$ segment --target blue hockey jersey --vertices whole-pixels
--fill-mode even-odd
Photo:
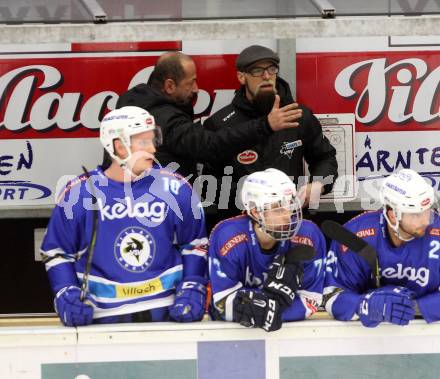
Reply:
[[[270,255],[262,252],[255,233],[252,221],[247,215],[243,215],[222,221],[213,230],[210,236],[209,251],[209,268],[214,306],[224,320],[233,322],[233,300],[237,291],[241,289],[261,289],[267,277],[267,271],[276,254],[284,254],[292,247],[297,244],[304,244],[312,246],[316,251],[315,258],[304,263],[304,275],[301,287],[291,306],[283,312],[283,321],[301,320],[313,314],[321,303],[324,280],[324,261],[326,250],[326,242],[319,228],[312,221],[303,220],[297,235],[288,241],[280,241]]]
[[[433,211],[433,222],[427,229],[424,237],[411,240],[398,247],[394,247],[389,238],[385,220],[381,211],[364,213],[354,218],[343,226],[368,242],[377,251],[378,269],[381,286],[390,285],[403,286],[413,291],[422,316],[429,322],[440,319],[440,219],[438,214]],[[324,295],[330,295],[329,299],[326,304],[326,310],[337,319],[342,320],[356,319],[359,305],[362,295],[375,287],[371,270],[366,260],[337,242],[332,241],[327,258],[326,275]]]
[[[152,168],[148,174],[130,183],[116,182],[105,176],[99,166],[91,174],[96,194],[98,210],[98,222],[96,243],[89,278],[89,294],[96,302],[94,318],[126,314],[173,305],[175,288],[186,276],[207,276],[207,242],[203,211],[198,197],[193,194],[191,186],[181,177],[162,169]],[[90,183],[83,174],[68,184],[61,195],[52,215],[42,244],[41,251],[52,289],[55,295],[62,288],[73,285],[79,287],[82,280],[93,230],[94,215]]]

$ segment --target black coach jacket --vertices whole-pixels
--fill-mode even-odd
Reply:
[[[246,175],[269,168],[277,168],[293,178],[298,185],[298,178],[304,175],[304,169],[303,158],[305,158],[312,176],[326,177],[331,175],[335,181],[337,174],[336,150],[323,134],[321,125],[309,108],[300,105],[303,115],[299,122],[299,127],[280,131],[272,134],[263,141],[236,155],[226,164],[233,165],[233,182],[238,183],[239,179]],[[236,93],[231,104],[221,109],[205,121],[204,125],[207,129],[219,131],[223,129],[238,129],[246,127],[247,123],[266,116],[259,116],[257,111],[245,95],[245,88],[241,87]],[[281,78],[277,78],[277,90],[280,97],[280,107],[293,102],[292,95],[288,83]],[[333,183],[324,185],[324,193],[330,192],[333,187]],[[305,184],[301,180],[299,184]]]
[[[181,166],[177,171],[185,177],[192,174],[197,176],[197,162],[213,162],[218,163],[229,159],[241,151],[268,138],[273,133],[267,121],[267,117],[255,120],[240,128],[225,128],[216,132],[208,131],[199,123],[193,123],[193,109],[191,105],[186,106],[178,104],[146,84],[139,84],[122,95],[117,102],[117,108],[125,106],[137,106],[145,109],[155,117],[156,124],[161,127],[163,136],[163,145],[157,149],[156,157],[163,167],[172,162],[176,162]],[[193,181],[194,177],[189,180]]]

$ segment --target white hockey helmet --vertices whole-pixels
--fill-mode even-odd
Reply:
[[[159,146],[162,142],[161,130],[156,124],[153,116],[144,109],[136,106],[127,106],[114,110],[108,113],[103,119],[100,126],[100,140],[103,146],[110,156],[124,167],[131,157],[131,136],[148,131],[154,131],[154,145]],[[115,154],[114,147],[114,140],[119,139],[128,152],[128,156],[123,160]]]
[[[383,182],[380,191],[380,198],[381,202],[384,207],[388,206],[394,210],[398,219],[400,220],[403,213],[419,213],[432,207],[434,203],[434,192],[432,187],[416,172],[410,169],[401,169],[401,170],[388,176]]]
[[[300,203],[296,196],[296,189],[295,185],[285,173],[272,167],[263,171],[255,172],[248,176],[244,182],[241,194],[244,206],[248,215],[257,222],[261,229],[270,235],[276,240],[286,240],[296,235],[302,221],[302,212]],[[272,218],[273,221],[269,224],[265,217],[265,211],[279,209],[282,208],[290,212],[291,216],[289,221],[285,222],[285,216],[281,215],[278,220]],[[254,208],[257,212],[259,216],[255,216],[252,211]]]
[[[433,207],[435,200],[434,190],[418,173],[410,169],[403,169],[390,175],[384,180],[380,189],[380,200],[384,208],[383,213],[388,223],[402,240],[407,241],[400,237],[398,230],[400,222],[404,213],[410,213],[414,214],[422,212]],[[390,221],[387,215],[387,206],[393,210],[398,222],[394,226]]]

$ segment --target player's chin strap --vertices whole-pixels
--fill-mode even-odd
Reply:
[[[144,172],[139,175],[135,175],[129,167],[128,164],[133,155],[129,146],[127,146],[121,139],[121,142],[125,148],[128,153],[127,157],[123,159],[122,159],[115,154],[109,151],[108,152],[111,157],[118,163],[124,172],[124,179],[126,174],[128,174],[130,179],[133,180],[137,180],[144,176],[145,174]]]
[[[395,223],[397,224],[392,224],[386,213],[387,213],[386,207],[385,209],[384,207],[383,213],[384,217],[398,239],[399,239],[404,242],[408,242],[414,239],[416,237],[411,237],[407,239],[401,236],[400,229],[400,222],[401,214],[396,214],[393,208],[393,212],[395,213],[397,222]]]
[[[124,178],[126,177],[126,173],[128,175],[131,180],[135,181],[139,179],[140,177],[144,176],[144,172],[139,175],[135,175],[132,171],[127,164],[127,162],[119,165],[123,169],[124,173]],[[131,156],[131,153],[128,155]]]

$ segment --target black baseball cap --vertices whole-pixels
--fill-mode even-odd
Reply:
[[[237,58],[236,62],[236,66],[237,70],[243,72],[256,62],[264,60],[268,60],[274,62],[277,66],[280,60],[278,54],[266,47],[258,45],[251,45],[242,51]]]

